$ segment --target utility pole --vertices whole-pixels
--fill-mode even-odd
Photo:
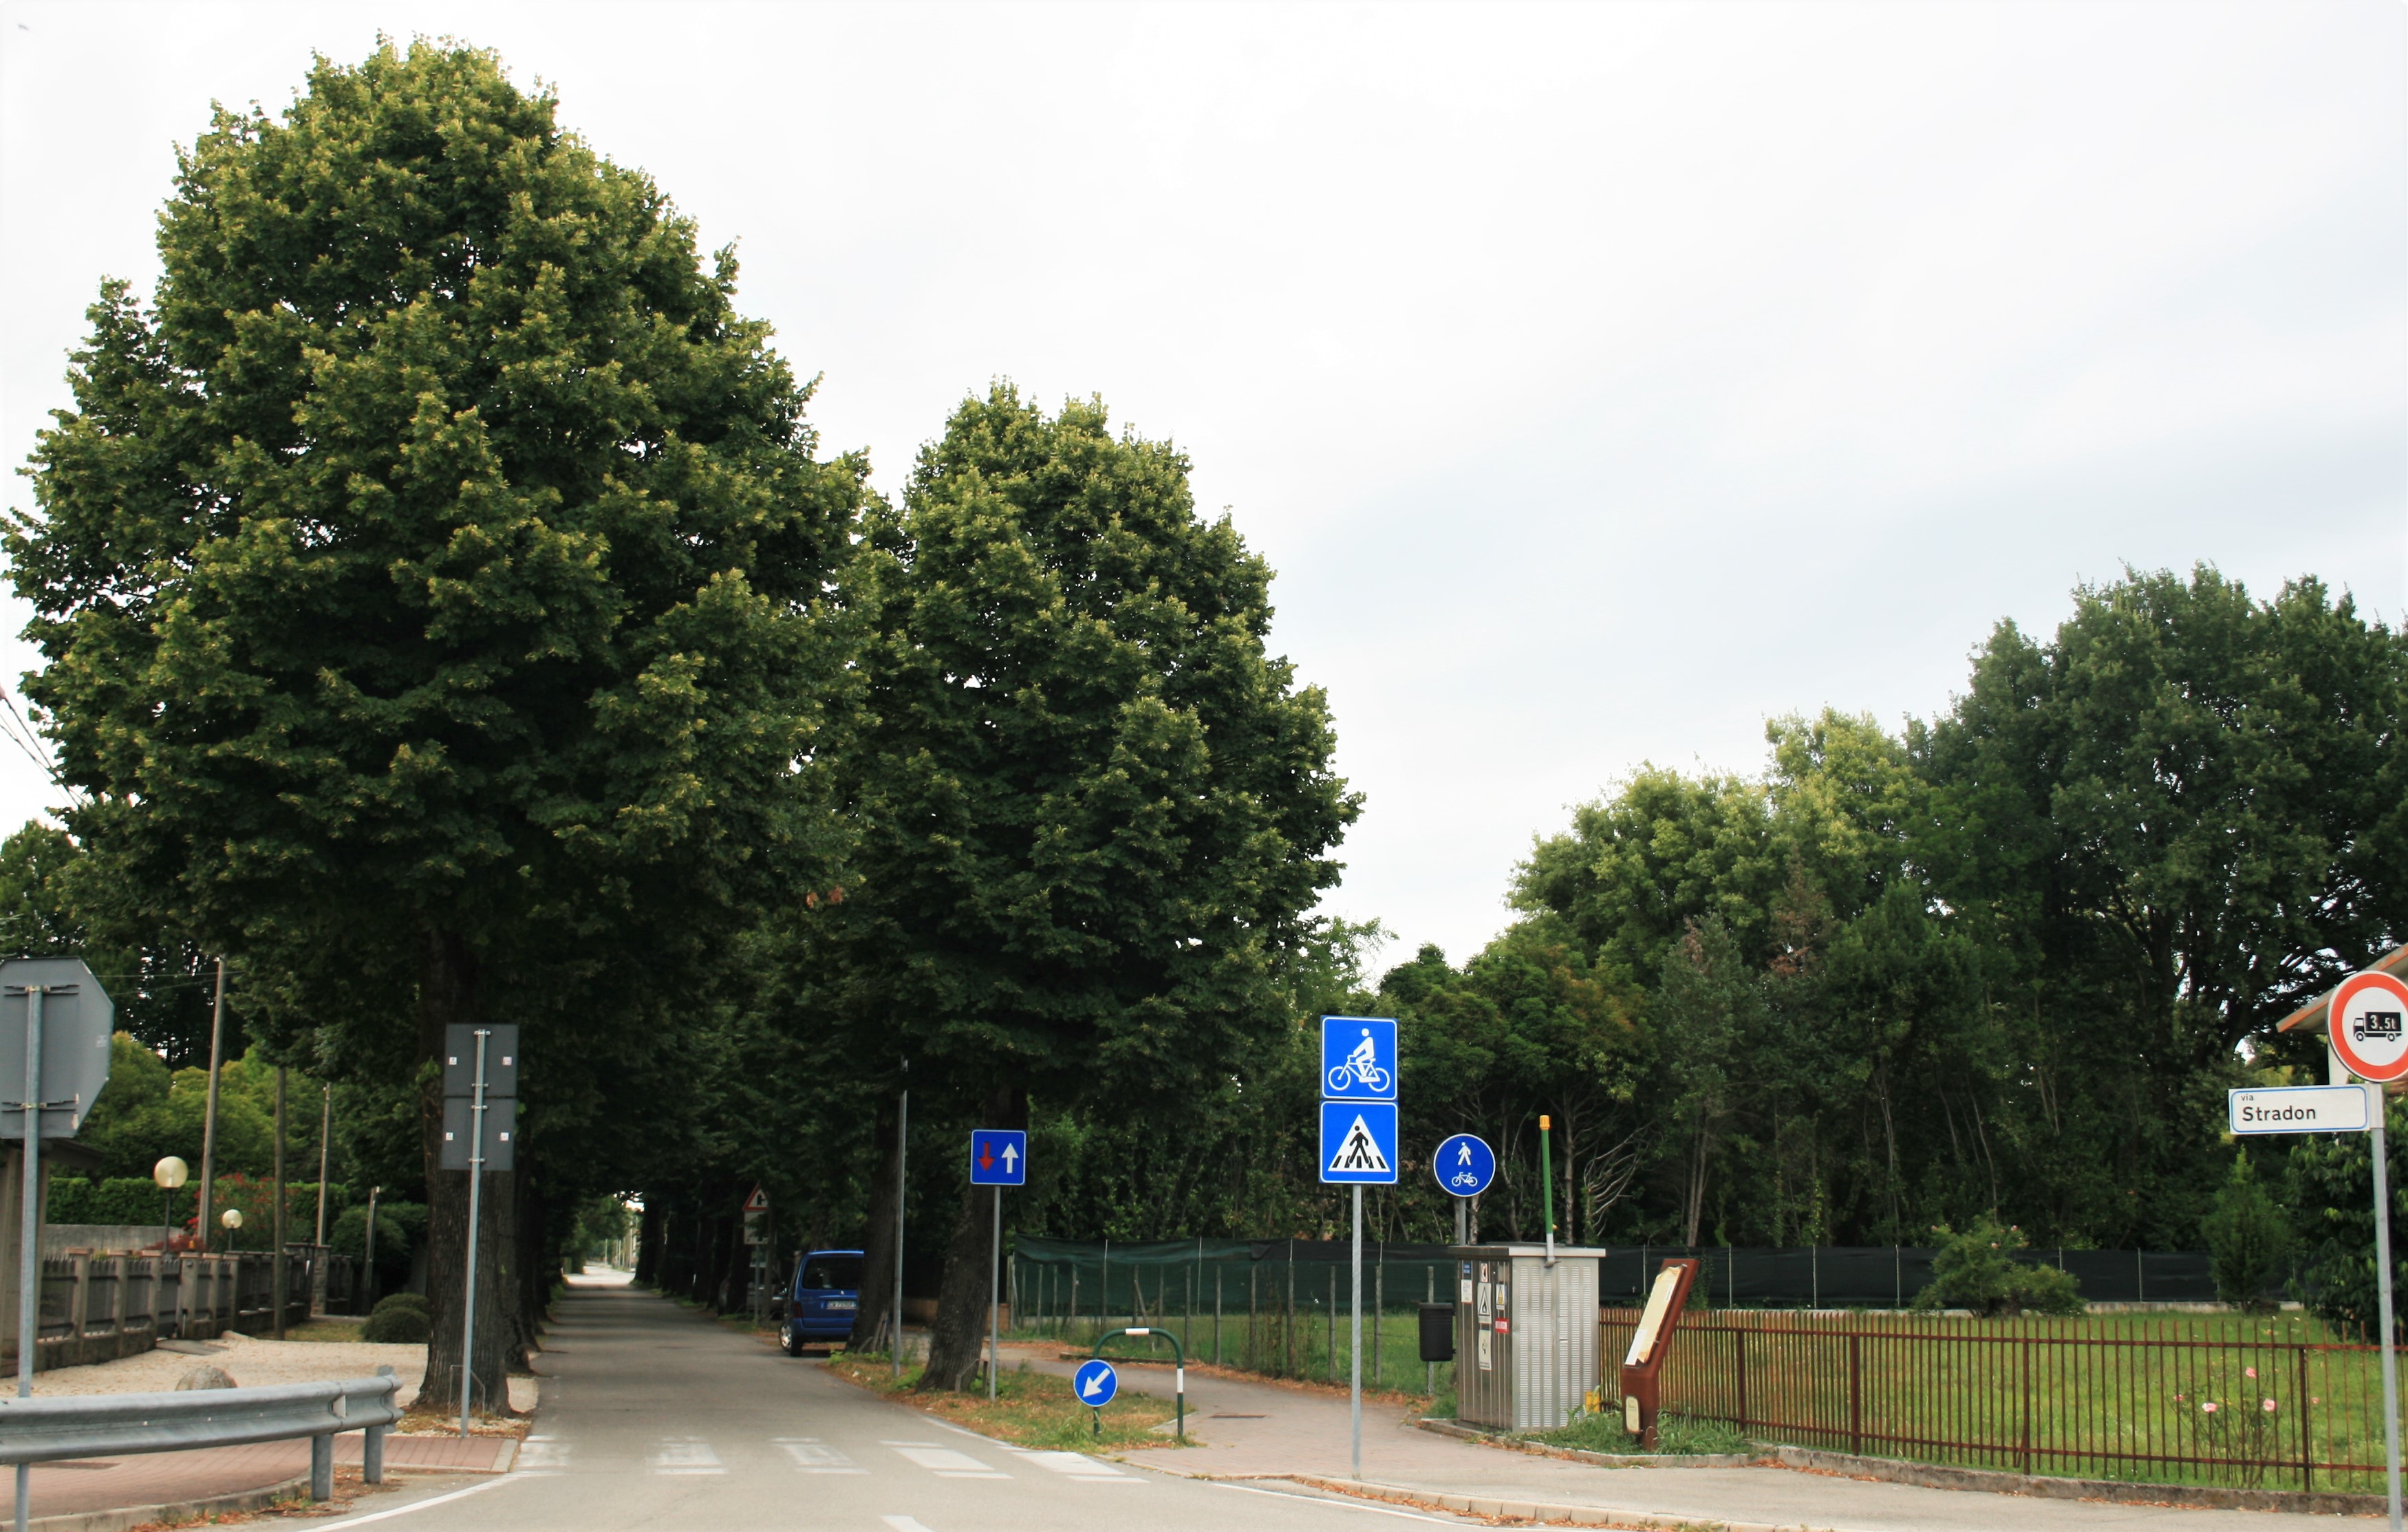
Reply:
[[[216,961],[215,994],[213,1003],[208,1073],[207,1084],[201,1176],[196,1230],[201,1253],[206,1254],[212,1251],[214,1154],[222,1055],[222,1027],[224,1005],[224,961],[222,955]]]
[[[331,1086],[329,1082],[322,1084],[322,1116],[316,1214],[313,1243],[317,1247],[312,1265],[312,1316],[324,1310],[328,1258],[326,1249],[327,1180],[328,1176],[331,1118]]]
[[[891,1368],[893,1376],[899,1378],[902,1370],[903,1339],[903,1273],[906,1191],[908,1183],[908,1128],[909,1093],[908,1084],[900,1091],[897,1128],[897,1170],[894,1264],[891,1319],[892,1328]],[[908,1079],[908,1059],[903,1066]]]
[[[286,1144],[287,1122],[287,1069],[280,1063],[276,1069],[274,1101],[273,1193],[275,1201],[271,1224],[272,1250],[272,1301],[275,1309],[274,1336],[280,1341],[285,1339],[287,1271],[285,1245],[287,1237]]]

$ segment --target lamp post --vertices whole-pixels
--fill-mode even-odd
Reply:
[[[163,1190],[163,1257],[169,1253],[172,1243],[172,1192],[185,1184],[189,1178],[189,1167],[180,1157],[168,1154],[156,1162],[153,1172],[154,1182]]]
[[[238,1248],[238,1239],[236,1236],[245,1220],[239,1208],[228,1208],[221,1214],[220,1221],[223,1228],[229,1232],[229,1248]]]

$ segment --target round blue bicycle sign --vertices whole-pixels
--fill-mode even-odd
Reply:
[[[1493,1151],[1483,1139],[1471,1134],[1457,1134],[1441,1142],[1432,1161],[1433,1171],[1441,1188],[1459,1198],[1478,1196],[1486,1190],[1495,1179],[1497,1164]]]
[[[1073,1375],[1074,1392],[1079,1402],[1099,1410],[1111,1402],[1117,1393],[1117,1373],[1110,1363],[1098,1357],[1082,1363]]]

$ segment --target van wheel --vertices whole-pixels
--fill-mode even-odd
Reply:
[[[796,1331],[791,1320],[787,1320],[781,1323],[779,1337],[781,1348],[788,1356],[799,1356],[803,1354],[804,1347],[803,1338]]]

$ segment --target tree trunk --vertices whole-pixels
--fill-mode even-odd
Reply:
[[[421,1098],[423,1142],[428,1199],[427,1247],[430,1336],[426,1369],[419,1388],[419,1398],[437,1409],[456,1409],[461,1395],[463,1323],[466,1308],[468,1174],[441,1168],[443,1105],[439,1068],[423,1084]],[[493,1410],[507,1410],[508,1292],[509,1226],[507,1196],[486,1195],[481,1200],[474,1364],[469,1367],[472,1403]],[[420,1058],[440,1065],[447,1025],[480,1020],[479,960],[465,937],[430,926],[421,934],[419,971]],[[507,1178],[488,1176],[487,1195],[509,1183]]]
[[[638,1228],[633,1280],[636,1284],[658,1288],[660,1284],[664,1246],[665,1220],[661,1193],[648,1188],[644,1196]]]
[[[880,1326],[891,1309],[896,1256],[896,1191],[902,1170],[896,1103],[890,1098],[882,1101],[876,1114],[875,1167],[869,1190],[869,1211],[862,1282],[854,1322],[845,1348],[850,1351],[868,1351],[876,1342]]]
[[[987,1186],[966,1186],[959,1216],[950,1242],[931,1336],[929,1357],[919,1388],[958,1390],[966,1388],[979,1367],[986,1333],[994,1249],[995,1189]],[[984,1105],[982,1127],[1024,1128],[1027,1120],[1026,1092],[1007,1086],[991,1093]]]
[[[514,1227],[518,1233],[512,1254],[517,1280],[512,1284],[510,1365],[515,1369],[528,1367],[531,1356],[541,1350],[541,1321],[557,1262],[547,1260],[550,1220],[532,1161],[522,1141],[512,1175]]]

